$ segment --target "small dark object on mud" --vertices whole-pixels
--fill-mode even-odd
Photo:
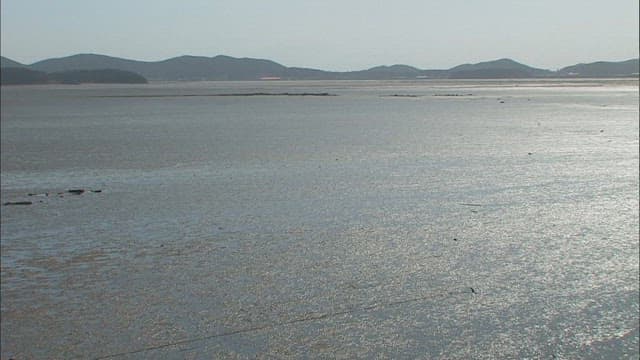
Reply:
[[[471,93],[464,94],[450,93],[445,93],[443,94],[435,94],[432,96],[445,97],[452,97],[469,96],[473,96],[473,94]]]
[[[457,238],[454,238],[453,241],[457,241]]]
[[[532,155],[534,153],[528,152],[528,155]]]
[[[100,193],[103,191],[100,189],[98,190],[91,190],[91,192],[96,193]]]
[[[393,94],[389,95],[380,95],[383,97],[404,97],[415,98],[419,97],[418,95],[410,94]]]
[[[4,206],[15,205],[30,205],[34,204],[30,201],[18,201],[14,202],[6,202],[3,204]]]
[[[99,96],[97,97],[114,98],[150,98],[173,97],[237,97],[260,96],[336,96],[338,95],[325,92],[319,93],[309,93],[305,92],[301,93],[291,93],[287,92],[281,93],[253,92],[255,93],[235,93],[201,94],[171,94],[135,95],[113,95]]]
[[[86,190],[82,189],[71,189],[66,192],[77,195],[83,194]]]
[[[476,292],[473,287],[470,287],[472,293],[476,293]]]
[[[49,194],[48,192],[44,193],[29,193],[26,195],[31,196],[47,196],[48,198]]]
[[[500,101],[500,103],[504,103],[504,101]]]

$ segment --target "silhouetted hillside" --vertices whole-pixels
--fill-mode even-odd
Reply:
[[[366,70],[349,72],[347,76],[351,79],[413,79],[421,75],[422,70],[406,65],[397,64],[390,66],[377,66]]]
[[[632,59],[627,61],[617,62],[597,62],[585,64],[579,64],[563,68],[557,72],[562,76],[584,77],[609,77],[638,76],[640,64],[639,59]]]
[[[483,62],[473,64],[465,64],[449,69],[449,78],[523,78],[544,77],[548,77],[554,74],[552,71],[534,68],[517,62],[510,59],[501,59],[493,61]]]
[[[94,83],[121,83],[136,84],[147,83],[146,79],[138,74],[131,72],[120,70],[109,69],[91,70],[73,70],[48,74],[44,72],[17,67],[2,67],[0,70],[0,83],[3,85],[19,85],[42,84],[56,83],[69,84]]]
[[[48,82],[48,77],[46,73],[38,71],[30,70],[26,68],[22,67],[2,67],[0,70],[0,84],[4,85],[35,84],[44,84]]]
[[[526,70],[516,69],[479,69],[477,70],[465,70],[453,72],[449,74],[449,78],[454,79],[504,79],[527,78],[531,78],[536,77],[530,72]]]
[[[144,62],[124,59],[102,55],[88,54],[78,54],[66,57],[47,59],[28,65],[32,69],[50,73],[74,70],[88,70],[111,69],[116,69],[136,72],[133,68],[136,64],[144,64]]]
[[[497,78],[513,77],[518,78],[548,76],[553,75],[550,71],[533,68],[508,59],[504,59],[476,64],[466,64],[447,70],[422,70],[406,65],[378,66],[366,70],[345,72],[330,72],[316,69],[298,68],[289,68],[269,60],[245,58],[235,58],[221,55],[213,57],[183,56],[156,62],[148,62],[129,60],[94,54],[80,54],[69,57],[45,60],[32,64],[31,68],[48,72],[56,72],[77,69],[95,69],[110,68],[136,72],[150,80],[258,80],[264,78],[275,78],[297,80],[317,79],[322,80],[344,79],[348,80],[438,78]]]
[[[321,70],[305,68],[295,67],[286,68],[286,69],[282,77],[283,79],[300,80],[337,80],[341,79],[341,73],[337,72],[330,72]]]
[[[401,79],[447,79],[538,78],[575,76],[582,77],[605,77],[628,76],[638,76],[638,59],[621,62],[601,62],[589,64],[580,64],[564,68],[557,72],[531,67],[509,59],[502,59],[472,64],[463,64],[447,70],[424,70],[406,65],[378,66],[366,70],[343,72],[334,72],[298,67],[287,67],[269,60],[246,58],[237,58],[221,55],[213,57],[193,56],[182,56],[154,62],[131,60],[95,54],[80,54],[71,56],[40,61],[30,65],[23,65],[3,57],[1,66],[23,67],[48,73],[54,73],[81,70],[90,70],[113,69],[136,73],[147,79],[154,80],[247,80],[273,79],[294,80],[378,80]]]
[[[6,68],[10,67],[19,68],[26,67],[26,65],[20,63],[5,57],[1,56],[0,57],[0,68]]]
[[[220,55],[212,58],[185,56],[168,60],[163,65],[162,74],[158,74],[165,78],[177,73],[181,74],[181,78],[197,80],[201,79],[212,80],[254,80],[266,77],[282,77],[287,68],[284,66],[269,60],[245,58],[236,58]]]
[[[287,68],[270,60],[251,59],[247,58],[239,59],[221,55],[212,58],[196,56],[182,56],[156,62],[146,62],[116,58],[102,55],[86,54],[80,54],[68,57],[44,60],[33,64],[30,68],[48,72],[56,72],[74,70],[118,69],[138,73],[146,78],[156,80],[255,80],[264,77],[281,77]]]
[[[73,70],[48,74],[49,80],[51,82],[70,84],[89,83],[109,83],[132,84],[142,84],[147,83],[146,79],[140,75],[132,72],[120,70],[108,69],[101,69],[97,70]]]

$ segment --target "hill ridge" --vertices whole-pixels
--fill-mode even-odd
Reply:
[[[262,78],[300,80],[332,80],[343,79],[347,80],[368,79],[372,80],[430,78],[436,79],[457,78],[479,79],[486,78],[535,78],[558,77],[599,77],[638,76],[638,58],[618,62],[606,61],[568,66],[556,71],[541,69],[526,65],[510,58],[506,58],[458,65],[445,70],[426,70],[403,64],[381,65],[362,70],[339,72],[300,67],[288,67],[272,60],[243,57],[239,58],[221,54],[210,57],[194,55],[183,55],[156,61],[140,61],[93,53],[81,53],[68,56],[41,60],[29,65],[25,65],[2,56],[2,67],[21,67],[47,73],[77,70],[87,70],[110,69],[128,71],[140,74],[150,80],[258,80]]]

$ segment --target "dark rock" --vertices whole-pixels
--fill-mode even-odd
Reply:
[[[8,206],[9,205],[30,205],[34,204],[30,201],[18,201],[14,202],[6,202],[2,205]]]
[[[82,194],[87,190],[81,189],[70,189],[72,190],[68,190],[67,192],[73,194],[78,195]]]
[[[390,95],[380,95],[383,97],[402,97],[415,98],[419,97],[418,95],[408,94],[394,94]]]
[[[443,97],[452,97],[469,96],[473,96],[473,94],[471,93],[462,94],[454,93],[445,93],[443,94],[435,94],[432,96]]]

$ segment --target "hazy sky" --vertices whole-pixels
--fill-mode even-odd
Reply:
[[[639,0],[365,0],[228,0],[224,1],[130,0],[1,0],[1,55],[27,64],[50,57],[60,57],[80,53],[97,53],[132,59],[153,61],[181,55],[214,56],[220,54],[271,59],[287,66],[301,66],[330,70],[356,70],[384,64],[402,63],[426,69],[442,69],[468,62],[476,62],[508,57],[535,67],[554,69],[575,63],[602,60],[616,61],[639,57]]]

